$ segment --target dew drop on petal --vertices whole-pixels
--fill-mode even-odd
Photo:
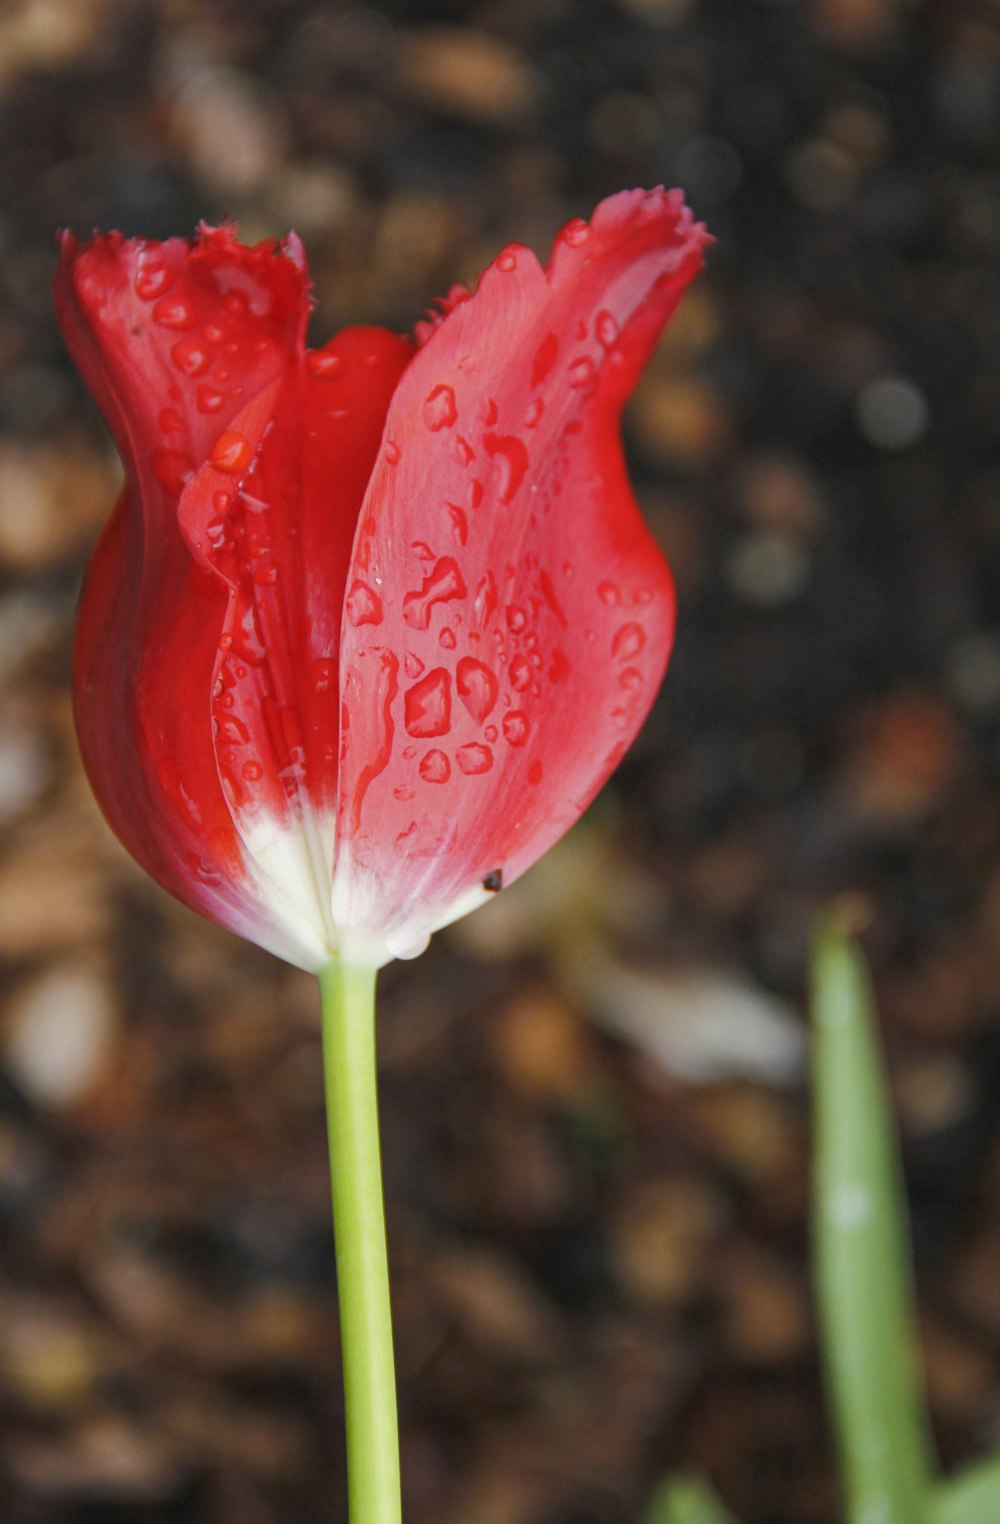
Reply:
[[[243,764],[242,771],[242,776],[246,781],[253,782],[258,781],[262,776],[263,770],[260,763],[256,761],[250,760]]]
[[[610,607],[617,606],[621,601],[621,594],[617,585],[610,581],[604,581],[597,586],[597,595],[602,603]]]
[[[559,236],[564,243],[573,248],[579,247],[586,243],[590,236],[590,229],[585,220],[579,217],[574,217],[562,229]]]
[[[426,753],[419,763],[418,770],[421,778],[428,783],[446,783],[451,775],[450,763],[445,753],[437,749],[432,749]]]
[[[529,719],[523,710],[511,710],[503,716],[502,724],[503,734],[508,743],[515,747],[523,746],[528,738],[529,728]]]
[[[521,485],[529,464],[528,452],[523,440],[514,435],[486,434],[483,439],[483,444],[489,456],[498,459],[500,464],[499,494],[502,504],[510,503]]]
[[[403,601],[403,619],[410,627],[425,630],[429,627],[431,611],[434,604],[464,597],[467,589],[457,564],[452,557],[442,557],[428,575],[419,591],[406,594]]]
[[[457,463],[464,467],[470,465],[475,458],[475,454],[465,437],[455,435],[452,446],[452,452]]]
[[[478,583],[473,606],[476,620],[480,626],[484,626],[497,606],[497,591],[495,579],[492,572],[487,571]]]
[[[413,799],[415,795],[415,790],[409,786],[403,785],[398,785],[393,790],[393,797],[400,802],[407,802]]]
[[[325,658],[320,658],[313,662],[310,671],[310,685],[314,694],[323,695],[333,691],[335,686],[335,668],[332,660]]]
[[[636,693],[642,688],[642,674],[635,667],[627,667],[619,674],[619,685],[631,692]]]
[[[597,313],[595,324],[595,332],[599,343],[606,349],[611,349],[619,337],[619,327],[616,319],[608,310],[604,309]]]
[[[364,581],[355,579],[346,597],[345,604],[348,618],[353,627],[381,624],[383,616],[382,602],[378,594]]]
[[[529,767],[526,775],[528,783],[533,786],[539,784],[543,775],[543,763],[539,760],[535,760]]]
[[[209,459],[211,465],[221,471],[234,475],[244,470],[251,460],[252,452],[249,441],[242,434],[228,429],[218,437],[212,449]]]
[[[517,260],[516,253],[511,249],[506,249],[496,258],[496,265],[499,270],[506,273],[514,271],[517,267]]]
[[[455,539],[460,546],[466,546],[468,535],[468,520],[465,511],[460,507],[449,502],[446,506]]]
[[[423,417],[427,428],[434,432],[453,425],[457,417],[457,410],[454,390],[450,385],[442,384],[435,387],[427,396],[423,405]]]
[[[455,760],[460,770],[467,775],[480,775],[490,770],[493,764],[493,753],[489,747],[478,743],[470,743],[458,748]]]
[[[527,428],[535,428],[541,420],[544,413],[544,401],[540,398],[535,398],[529,408],[524,420],[524,426]]]
[[[580,389],[587,386],[594,380],[596,372],[593,360],[588,356],[584,356],[574,361],[569,367],[568,374],[569,385],[573,388]]]
[[[162,264],[150,264],[143,267],[138,273],[135,280],[135,290],[142,300],[152,300],[163,295],[171,284],[173,277],[172,271]]]
[[[404,669],[405,675],[411,679],[416,679],[422,674],[425,668],[425,664],[419,657],[412,653],[407,653],[404,658]]]
[[[484,664],[472,657],[462,657],[456,666],[456,690],[469,715],[478,723],[482,723],[495,707],[498,691],[496,675]]]
[[[184,330],[193,327],[196,321],[195,312],[190,303],[180,296],[168,294],[160,299],[154,307],[152,315],[155,322],[169,329]]]
[[[278,567],[272,562],[268,562],[257,567],[254,572],[253,577],[255,584],[262,586],[271,586],[276,584],[278,580]]]
[[[523,691],[527,689],[531,681],[532,669],[524,656],[518,655],[512,660],[509,674],[511,686],[517,691]]]
[[[385,459],[389,465],[395,465],[399,462],[401,453],[398,444],[391,440],[386,442],[384,450],[384,455]]]
[[[166,492],[174,496],[179,496],[194,472],[194,463],[190,456],[181,452],[167,449],[156,449],[151,454],[151,466],[156,479]]]
[[[633,622],[629,622],[620,627],[612,640],[612,654],[615,658],[630,660],[639,654],[645,646],[645,634],[641,626]]]
[[[557,336],[554,332],[550,332],[542,342],[535,354],[532,365],[531,378],[531,387],[538,387],[549,375],[559,354],[559,342]]]
[[[224,515],[229,509],[232,502],[232,498],[230,493],[224,490],[220,489],[213,494],[213,505],[217,512]]]
[[[404,722],[407,733],[418,740],[446,735],[451,730],[451,676],[443,667],[432,670],[405,692],[404,699]]]
[[[456,635],[450,627],[444,627],[439,634],[439,643],[442,648],[449,650],[455,650],[457,643]]]
[[[305,358],[305,367],[309,374],[321,379],[331,379],[342,373],[345,367],[343,357],[338,354],[323,349],[307,351]]]
[[[491,724],[485,727],[484,734],[486,741],[493,744],[498,738],[498,731],[496,726]]]
[[[509,605],[506,610],[506,619],[507,625],[511,632],[516,634],[520,633],[525,629],[527,622],[527,617],[523,609],[516,605]]]
[[[209,367],[211,356],[204,344],[193,338],[181,338],[171,348],[171,358],[178,369],[186,376],[193,379],[203,374]]]
[[[205,383],[198,386],[196,393],[196,403],[199,411],[207,415],[220,410],[223,406],[225,399],[224,394],[211,384]]]

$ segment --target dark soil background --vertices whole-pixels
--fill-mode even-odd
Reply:
[[[347,5],[275,0],[0,0],[0,1479],[11,1524],[330,1524],[345,1517],[342,1418],[315,991],[311,981],[191,916],[148,883],[107,834],[80,774],[68,706],[68,655],[74,601],[86,554],[116,493],[118,464],[54,331],[48,291],[57,225],[163,236],[232,214],[249,240],[297,227],[307,241],[319,300],[316,335],[358,320],[407,327],[457,278],[469,278],[513,237],[545,251],[558,225],[621,186],[680,183],[719,239],[628,414],[628,445],[639,494],[679,579],[680,639],[660,705],[584,827],[518,886],[381,981],[384,1132],[409,1524],[636,1524],[655,1479],[677,1466],[707,1474],[744,1524],[818,1524],[838,1517],[807,1280],[808,1120],[802,1002],[809,918],[835,892],[862,894],[910,1173],[928,1379],[942,1455],[953,1465],[1000,1443],[1000,1024],[1000,287],[1000,12],[984,0],[498,0]]]

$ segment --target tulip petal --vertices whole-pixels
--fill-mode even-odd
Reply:
[[[484,274],[475,293],[420,330],[424,342],[392,397],[382,446],[360,514],[352,574],[379,592],[379,619],[344,620],[341,659],[344,709],[334,913],[347,946],[378,960],[419,950],[429,933],[516,878],[575,821],[617,763],[645,717],[663,675],[672,638],[673,596],[669,571],[643,523],[626,478],[618,428],[619,413],[663,325],[701,262],[706,236],[676,193],[635,191],[602,202],[590,223],[572,222],[559,235],[547,270],[527,248],[508,247]]]
[[[178,238],[159,245],[108,234],[81,248],[65,234],[56,282],[57,311],[70,352],[105,414],[125,460],[128,485],[93,557],[83,595],[75,655],[75,700],[82,751],[96,794],[115,832],[149,872],[182,900],[292,961],[313,967],[327,955],[305,928],[279,926],[255,882],[220,783],[213,736],[212,691],[230,593],[179,531],[180,496],[234,418],[256,402],[261,430],[281,379],[298,360],[308,308],[308,284],[297,243],[244,248],[225,230],[203,230],[194,244]]]
[[[412,342],[379,328],[357,328],[342,331],[321,351],[309,351],[283,382],[257,396],[217,440],[208,459],[185,489],[180,505],[180,523],[197,556],[228,588],[228,605],[218,638],[218,654],[211,687],[216,759],[223,792],[263,894],[299,925],[314,922],[328,955],[338,946],[330,908],[340,727],[338,675],[341,615],[345,602],[358,613],[359,588],[346,588],[359,508],[381,436],[385,414],[398,377],[412,355]]]

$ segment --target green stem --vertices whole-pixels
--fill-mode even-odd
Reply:
[[[350,1524],[399,1524],[401,1513],[398,1438],[391,1316],[379,1144],[374,1019],[375,970],[347,965],[337,958],[319,973],[322,1007],[324,1064],[345,1398]]]

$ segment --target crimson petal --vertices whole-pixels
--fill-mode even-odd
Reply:
[[[430,931],[480,902],[496,882],[516,879],[579,816],[623,754],[649,709],[663,674],[673,634],[673,594],[669,571],[641,519],[626,477],[618,432],[618,416],[663,325],[701,263],[706,236],[675,193],[634,191],[602,202],[589,225],[577,220],[561,231],[546,271],[529,250],[512,245],[486,271],[475,294],[420,330],[424,342],[392,397],[381,453],[362,506],[354,556],[355,574],[380,597],[379,619],[344,619],[341,653],[342,692],[349,725],[343,739],[333,910],[346,945],[363,958],[418,951]]]

